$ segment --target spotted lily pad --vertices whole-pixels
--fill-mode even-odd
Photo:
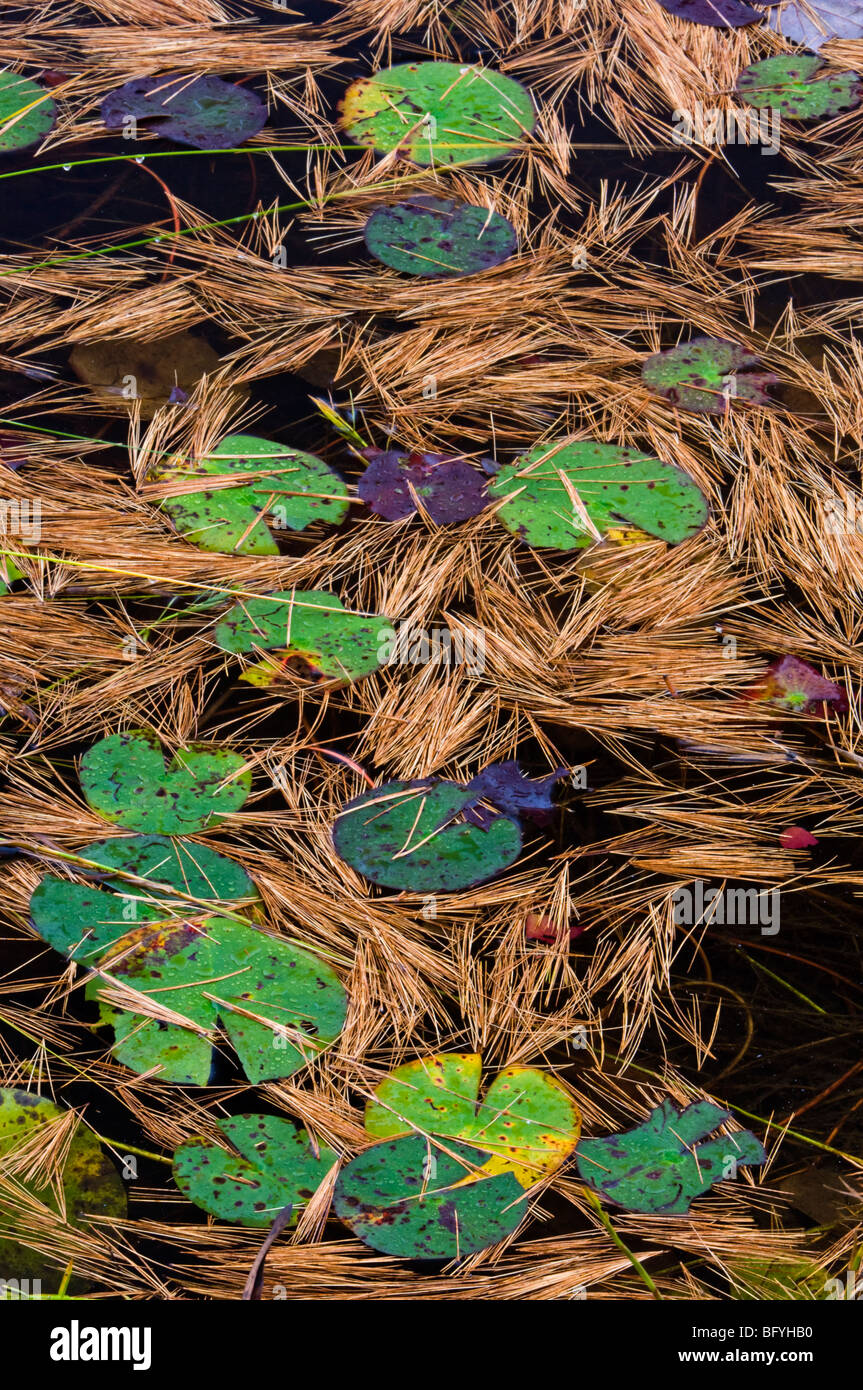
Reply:
[[[825,678],[807,662],[791,655],[787,655],[780,658],[769,667],[762,681],[748,693],[748,697],[788,712],[810,715],[823,715],[825,704],[836,713],[846,713],[848,708],[847,692],[841,685]]]
[[[397,65],[349,85],[341,106],[342,125],[354,141],[385,153],[395,150],[419,166],[486,163],[510,154],[534,127],[536,118],[530,95],[517,81],[479,66],[465,66],[448,62],[420,62]]]
[[[858,106],[863,100],[863,81],[857,72],[841,72],[827,66],[822,59],[810,54],[782,54],[753,64],[739,74],[736,84],[736,93],[750,105],[759,108],[769,108],[779,111],[783,119],[806,120],[833,116]]]
[[[434,778],[386,783],[350,801],[333,824],[333,843],[338,855],[360,873],[380,886],[420,893],[456,892],[489,880],[513,863],[521,852],[522,834],[518,822],[504,815],[491,816],[484,827],[457,819],[473,806],[477,797],[470,789],[454,782]]]
[[[376,514],[388,520],[400,520],[416,512],[415,494],[434,523],[438,525],[454,524],[480,514],[489,503],[485,491],[487,479],[462,458],[426,452],[383,451],[372,447],[361,451],[369,463],[357,486],[359,498]]]
[[[401,203],[376,209],[365,225],[365,242],[370,253],[386,265],[409,274],[430,277],[448,277],[474,274],[503,263],[518,250],[516,231],[506,218],[488,209],[430,195],[415,195]]]
[[[743,0],[658,0],[659,4],[667,11],[688,21],[706,26],[734,28],[744,26],[763,19],[764,15],[762,11],[755,9]]]
[[[57,113],[56,104],[44,89],[36,83],[11,71],[2,71],[0,75],[0,155],[26,150],[40,143],[52,131]]]
[[[119,937],[98,962],[85,992],[102,1006],[102,1021],[113,1026],[116,1039],[113,1051],[118,1061],[141,1073],[153,1072],[161,1081],[203,1085],[210,1079],[214,1051],[224,1034],[235,1049],[246,1077],[254,1083],[287,1077],[311,1061],[339,1035],[345,1019],[346,994],[335,972],[315,955],[243,923],[218,918],[160,924],[146,923]]]
[[[581,1124],[580,1113],[563,1087],[550,1075],[534,1068],[516,1065],[502,1069],[479,1101],[482,1059],[477,1053],[453,1053],[423,1057],[397,1068],[377,1086],[365,1109],[365,1128],[370,1135],[381,1140],[411,1133],[463,1140],[484,1155],[477,1164],[484,1174],[512,1173],[522,1187],[529,1188],[558,1169],[577,1145]]]
[[[276,528],[298,531],[319,520],[337,524],[345,518],[349,504],[342,479],[319,458],[253,435],[228,435],[208,457],[191,462],[177,460],[157,475],[159,480],[182,489],[199,483],[202,478],[212,480],[202,491],[182,491],[164,498],[161,504],[181,534],[201,548],[213,552],[258,555],[278,555],[278,545],[263,516],[272,512]],[[234,485],[219,486],[219,479],[233,479]]]
[[[246,872],[239,865],[203,845],[165,836],[121,836],[88,844],[76,853],[104,871],[99,885],[74,883],[48,874],[30,896],[30,919],[43,941],[72,959],[90,963],[136,924],[186,918],[209,904],[214,913],[220,904],[255,907],[260,899]]]
[[[326,592],[293,590],[246,600],[229,609],[215,629],[215,640],[220,648],[230,653],[245,654],[269,650],[282,651],[284,661],[299,663],[316,677],[351,682],[374,671],[386,658],[385,640],[389,630],[387,618],[347,611],[337,596]],[[254,684],[269,684],[278,677],[281,660],[266,660],[243,675]]]
[[[756,404],[771,404],[764,388],[778,381],[774,374],[760,370],[760,360],[739,345],[723,339],[705,336],[693,339],[672,349],[651,355],[642,366],[642,378],[650,390],[682,409],[699,413],[725,414],[732,400],[741,399]]]
[[[50,1144],[50,1131],[69,1114],[46,1098],[18,1089],[0,1089],[0,1173],[7,1181],[24,1189],[51,1210],[64,1216],[68,1226],[81,1226],[89,1216],[125,1217],[126,1200],[124,1187],[113,1165],[105,1156],[96,1137],[83,1124],[79,1124],[67,1148],[64,1142],[60,1184],[61,1200],[54,1186],[23,1175],[23,1170],[31,1167],[34,1156],[33,1145],[38,1144],[40,1134]],[[28,1241],[24,1243],[15,1239],[15,1221],[11,1204],[5,1201],[0,1204],[0,1268],[3,1280],[41,1280],[42,1293],[57,1292],[62,1274]]]
[[[243,756],[225,748],[212,749],[204,745],[191,745],[176,754],[168,766],[157,738],[151,731],[133,730],[103,738],[81,757],[79,773],[82,789],[89,805],[109,821],[128,829],[168,835],[200,831],[243,806],[251,787],[251,772],[245,769]]]
[[[863,3],[859,0],[807,0],[806,9],[817,15],[817,21],[813,21],[798,0],[792,0],[780,7],[770,8],[768,20],[769,26],[782,34],[784,38],[816,52],[826,43],[836,38],[855,40],[863,39]]]
[[[476,1175],[487,1155],[465,1143],[447,1141],[445,1151],[417,1134],[377,1144],[365,1151],[343,1169],[335,1186],[333,1211],[365,1244],[382,1253],[412,1260],[447,1260],[475,1253],[515,1232],[525,1213],[524,1191],[511,1171],[489,1176]]]
[[[639,1127],[618,1135],[580,1141],[575,1153],[579,1176],[595,1191],[617,1205],[631,1211],[668,1215],[687,1213],[692,1201],[722,1179],[734,1177],[739,1166],[757,1166],[765,1161],[765,1151],[756,1137],[746,1130],[705,1142],[699,1142],[731,1117],[727,1111],[709,1101],[699,1101],[681,1110],[669,1099],[664,1100]]]
[[[213,75],[204,75],[190,79],[188,74],[161,75],[133,79],[107,95],[101,103],[102,119],[109,130],[128,129],[128,118],[147,123],[148,128],[177,142],[198,149],[220,149],[238,146],[261,130],[267,119],[266,106],[255,93]]]
[[[534,548],[552,547],[563,550],[584,548],[623,526],[631,526],[674,545],[694,535],[705,525],[709,512],[707,500],[693,479],[674,465],[620,446],[583,441],[540,445],[500,471],[488,486],[490,500],[505,499],[497,514],[505,527]]]
[[[219,1218],[246,1226],[268,1227],[283,1208],[292,1207],[291,1225],[295,1224],[302,1209],[339,1158],[327,1144],[313,1141],[307,1132],[286,1119],[249,1113],[218,1122],[218,1128],[230,1149],[206,1139],[193,1139],[179,1146],[174,1155],[173,1175],[178,1187],[197,1206]]]

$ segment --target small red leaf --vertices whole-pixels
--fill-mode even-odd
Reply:
[[[803,827],[794,825],[785,829],[780,836],[780,845],[786,849],[800,849],[812,847],[819,843],[818,839]]]
[[[748,692],[748,697],[790,712],[808,714],[822,714],[824,705],[831,706],[836,713],[845,713],[848,708],[847,692],[842,686],[825,678],[808,663],[791,655],[786,655],[773,663],[768,669],[762,681]]]

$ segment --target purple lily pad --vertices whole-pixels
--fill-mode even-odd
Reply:
[[[792,655],[785,655],[769,666],[762,681],[747,694],[750,698],[789,712],[810,715],[822,715],[826,706],[830,706],[837,715],[848,711],[848,696],[844,687],[824,677],[808,663]]]
[[[267,119],[266,106],[255,93],[210,74],[189,79],[184,73],[133,79],[106,96],[101,104],[101,116],[109,130],[123,129],[128,118],[149,122],[151,128],[179,143],[199,149],[223,149],[239,145],[261,130]]]
[[[556,808],[552,798],[552,793],[557,783],[569,775],[569,768],[560,767],[546,777],[535,780],[527,778],[521,771],[517,761],[512,760],[490,764],[467,784],[468,789],[481,799],[492,803],[500,812],[523,819],[528,818],[539,825],[548,825]],[[485,824],[495,816],[483,808],[474,806],[466,814],[466,818],[478,824]]]
[[[358,483],[358,496],[374,513],[388,520],[400,520],[413,514],[417,510],[411,492],[412,487],[432,520],[439,526],[457,523],[479,514],[488,506],[484,477],[462,458],[426,452],[385,451],[370,447],[361,452],[370,463]]]
[[[763,12],[755,9],[743,0],[658,0],[659,4],[667,11],[690,22],[712,27],[722,27],[735,28],[744,26],[764,18]]]

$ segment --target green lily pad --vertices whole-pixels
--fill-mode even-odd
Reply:
[[[455,1053],[423,1057],[397,1068],[377,1086],[365,1109],[365,1129],[374,1138],[390,1138],[413,1132],[463,1140],[485,1155],[479,1164],[485,1174],[511,1172],[526,1189],[557,1170],[575,1148],[581,1128],[581,1114],[560,1083],[543,1071],[523,1066],[510,1066],[498,1073],[480,1103],[479,1096],[482,1062],[479,1054]]]
[[[21,113],[20,117],[0,134],[0,155],[29,149],[42,141],[51,131],[55,123],[57,111],[56,104],[44,89],[36,83],[11,71],[2,71],[0,75],[0,129]]]
[[[346,995],[335,971],[313,954],[242,923],[218,918],[141,926],[116,940],[99,962],[98,971],[87,986],[87,997],[101,1003],[103,1021],[114,1026],[116,1060],[141,1073],[153,1070],[161,1081],[203,1085],[209,1080],[214,1052],[223,1032],[236,1051],[246,1077],[254,1083],[287,1077],[309,1063],[337,1038],[345,1019]],[[172,1020],[125,1010],[109,992],[119,985],[135,991],[144,1006],[148,999],[177,1016]]]
[[[419,166],[487,163],[513,153],[526,133],[533,132],[536,116],[529,92],[515,80],[479,67],[445,62],[422,62],[397,65],[350,84],[341,103],[342,126],[355,142],[385,153],[395,150]]]
[[[575,1151],[579,1176],[596,1192],[629,1211],[684,1215],[695,1198],[709,1191],[715,1182],[735,1176],[737,1166],[763,1164],[766,1156],[760,1141],[747,1129],[709,1142],[696,1143],[730,1118],[728,1112],[706,1100],[692,1104],[681,1110],[668,1098],[641,1125],[625,1133],[598,1139],[582,1140]]]
[[[420,893],[456,892],[491,879],[517,859],[523,843],[519,823],[503,815],[489,816],[484,827],[455,817],[469,810],[476,798],[473,791],[456,783],[434,778],[386,783],[350,801],[333,824],[333,843],[339,856],[368,879],[382,886]]]
[[[630,526],[674,545],[694,535],[705,525],[710,511],[707,500],[694,480],[674,465],[617,445],[584,442],[539,445],[510,465],[501,468],[488,486],[489,499],[505,499],[497,514],[504,527],[533,547],[567,550],[588,547],[600,537]]]
[[[415,195],[401,203],[376,209],[365,224],[365,243],[370,253],[384,264],[404,273],[429,277],[448,277],[474,274],[502,263],[518,250],[516,230],[506,218],[488,209],[430,195]]]
[[[22,572],[12,560],[8,558],[4,558],[0,563],[0,596],[7,594],[14,582],[24,577]]]
[[[737,78],[736,93],[753,107],[777,109],[783,119],[806,120],[833,116],[858,106],[863,100],[863,81],[857,72],[840,72],[830,67],[820,58],[811,54],[781,54],[753,64],[743,70]]]
[[[211,552],[256,555],[278,555],[278,545],[263,516],[268,512],[274,513],[277,527],[299,532],[316,520],[339,524],[349,509],[343,480],[318,457],[255,436],[239,434],[226,436],[208,457],[193,461],[177,460],[157,474],[158,481],[182,485],[195,484],[201,479],[250,474],[249,481],[238,480],[236,486],[210,487],[164,498],[161,503],[179,532],[200,548]]]
[[[96,1137],[83,1124],[79,1124],[65,1154],[62,1166],[62,1205],[54,1187],[22,1176],[15,1154],[23,1144],[29,1146],[26,1165],[21,1154],[21,1167],[29,1166],[31,1153],[29,1145],[39,1134],[63,1119],[68,1112],[42,1097],[18,1089],[0,1089],[0,1171],[6,1179],[24,1188],[52,1211],[64,1214],[67,1225],[79,1226],[91,1215],[121,1217],[126,1215],[126,1197],[122,1182],[112,1163],[105,1156]],[[0,1202],[0,1276],[5,1280],[41,1280],[43,1293],[57,1292],[62,1274],[36,1250],[15,1240],[15,1223],[11,1206]]]
[[[342,1170],[335,1188],[333,1210],[367,1246],[383,1253],[409,1259],[446,1260],[472,1254],[500,1241],[516,1230],[525,1212],[523,1189],[510,1171],[487,1177],[475,1176],[475,1168],[485,1162],[487,1155],[477,1148],[450,1140],[445,1151],[418,1135],[380,1143],[363,1152]]]
[[[295,1226],[299,1213],[339,1158],[326,1143],[314,1144],[307,1132],[286,1119],[250,1113],[219,1122],[218,1128],[235,1153],[207,1139],[194,1139],[179,1146],[174,1155],[173,1175],[178,1187],[194,1204],[218,1218],[247,1226],[270,1227],[279,1211],[289,1206],[293,1208],[290,1224]]]
[[[351,682],[374,671],[386,658],[386,637],[390,630],[388,618],[350,612],[335,595],[322,591],[293,590],[275,593],[265,597],[245,600],[228,610],[215,629],[215,640],[221,649],[238,655],[274,649],[284,653],[284,658],[302,663],[317,677]],[[268,659],[242,677],[256,684],[270,684],[278,675],[279,663]]]
[[[133,730],[106,737],[91,747],[81,758],[79,774],[82,789],[89,805],[107,820],[129,829],[168,835],[201,831],[242,806],[251,788],[251,771],[245,770],[242,756],[227,749],[214,749],[201,745],[191,745],[178,753],[167,767],[158,739],[151,731]]]
[[[74,883],[49,875],[34,890],[28,905],[32,922],[43,941],[75,960],[93,960],[136,923],[167,921],[201,911],[201,902],[210,902],[215,912],[220,904],[256,905],[259,901],[256,888],[242,867],[205,846],[161,836],[130,836],[98,841],[83,847],[77,854],[106,871],[115,870],[155,881],[159,888],[135,884],[124,878],[106,875],[103,887]]]
[[[702,336],[669,350],[651,355],[642,366],[642,379],[650,390],[682,409],[698,413],[725,414],[733,400],[745,400],[753,404],[770,405],[770,397],[765,394],[765,388],[778,382],[775,374],[760,369],[760,360],[738,344],[719,338]]]

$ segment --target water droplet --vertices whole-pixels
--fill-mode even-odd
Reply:
[[[62,167],[63,171],[67,172],[71,170],[71,164],[63,164]]]
[[[160,243],[162,240],[161,236],[157,236],[153,239],[155,243]]]
[[[141,155],[135,157],[135,164],[143,164],[145,156]]]

